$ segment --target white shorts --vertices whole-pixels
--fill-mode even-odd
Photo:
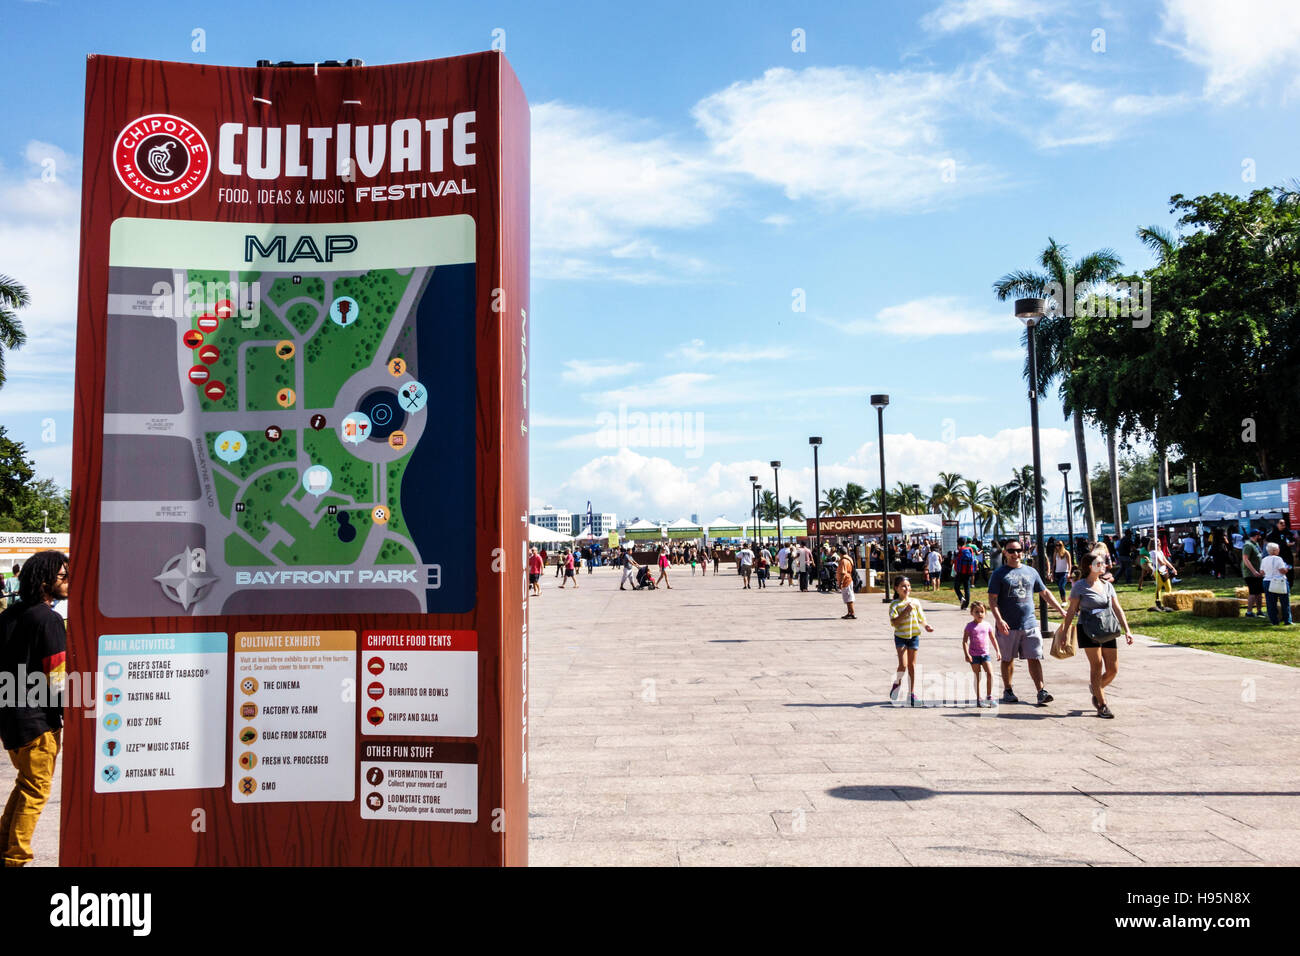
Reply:
[[[846,604],[850,604],[854,603],[855,596],[852,586],[846,586],[841,589],[841,593],[843,600]]]

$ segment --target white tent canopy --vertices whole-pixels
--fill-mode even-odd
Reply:
[[[918,533],[929,533],[940,534],[942,530],[942,515],[901,515],[902,531],[907,534]]]
[[[533,543],[569,543],[573,540],[570,536],[530,523],[528,527],[528,542]]]

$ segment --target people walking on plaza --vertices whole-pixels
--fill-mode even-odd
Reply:
[[[929,551],[926,561],[929,589],[932,592],[939,590],[941,586],[942,564],[942,556],[938,549],[934,549]]]
[[[847,612],[841,619],[856,619],[854,595],[854,565],[845,548],[841,546],[838,551],[838,563],[836,569],[836,579],[843,600],[847,607]]]
[[[987,608],[981,601],[973,601],[970,610],[972,620],[966,624],[963,633],[963,650],[966,661],[972,665],[975,689],[976,706],[995,706],[992,696],[993,676],[989,657],[994,657],[1001,663],[1001,655],[996,642],[993,626],[985,620]],[[986,693],[984,699],[980,699],[980,674],[982,669],[986,682]]]
[[[66,681],[66,627],[52,605],[67,599],[69,586],[68,556],[56,551],[41,551],[32,556],[22,567],[17,598],[0,616],[0,679],[22,692],[0,695],[0,739],[17,773],[14,786],[0,818],[0,844],[5,866],[23,866],[33,861],[32,840],[36,826],[51,793],[63,726],[62,697]]]
[[[561,557],[561,563],[564,569],[564,576],[561,584],[560,589],[564,589],[571,580],[574,584],[576,590],[579,587],[576,575],[575,560],[575,556],[572,550],[565,549]]]
[[[968,545],[966,537],[959,537],[957,550],[954,563],[954,589],[961,602],[960,609],[965,610],[969,607],[971,585],[976,569],[976,562],[973,548]]]
[[[754,557],[754,553],[747,542],[737,554],[738,565],[743,582],[743,589],[751,589],[751,577],[753,569]]]
[[[565,569],[567,549],[562,549],[560,553],[557,555],[556,572],[556,577],[562,577]]]
[[[1068,608],[1061,624],[1064,632],[1078,615],[1077,643],[1087,657],[1090,669],[1090,684],[1093,705],[1099,718],[1114,718],[1106,701],[1105,690],[1117,675],[1117,641],[1121,632],[1130,646],[1134,641],[1126,616],[1111,582],[1102,579],[1107,569],[1105,559],[1099,554],[1093,553],[1087,574],[1071,587]]]
[[[760,548],[756,557],[756,575],[759,589],[765,589],[769,574],[769,570],[771,561],[767,548]]]
[[[898,658],[896,674],[889,696],[891,701],[896,701],[904,672],[909,680],[909,706],[918,706],[915,690],[915,664],[919,646],[919,638],[922,627],[927,632],[933,632],[934,628],[927,623],[920,601],[910,597],[910,581],[905,577],[900,577],[894,584],[894,598],[888,609],[890,623],[893,627],[895,648]]]
[[[530,548],[528,562],[528,577],[530,594],[536,595],[540,595],[541,591],[539,582],[543,565],[543,560],[537,548]]]
[[[1042,593],[1050,606],[1063,615],[1064,609],[1042,580],[1036,569],[1021,562],[1023,547],[1018,539],[1008,539],[1003,546],[1004,564],[991,574],[989,585],[989,603],[996,625],[1004,690],[1001,700],[1005,703],[1019,703],[1013,689],[1015,659],[1027,660],[1027,668],[1037,690],[1037,702],[1041,707],[1055,699],[1044,687],[1042,662],[1044,658],[1043,640],[1035,607],[1035,595]]]
[[[805,545],[799,545],[796,551],[795,564],[795,569],[798,575],[800,592],[808,592],[810,570],[812,566],[813,556],[811,550]]]
[[[1067,587],[1073,565],[1073,557],[1063,541],[1058,541],[1055,548],[1053,573],[1060,598],[1064,602],[1066,595]]]
[[[626,585],[630,583],[635,590],[638,566],[628,549],[624,548],[616,560],[616,566],[620,567],[621,573],[619,589],[624,590]]]
[[[670,563],[669,555],[666,549],[661,549],[658,556],[659,577],[655,580],[656,588],[661,582],[665,585],[667,589],[672,589],[670,584],[668,584],[668,570]]]
[[[791,550],[788,545],[783,545],[778,551],[776,555],[776,562],[778,569],[778,586],[784,586],[786,582],[786,578],[789,571],[789,565]]]
[[[1290,584],[1287,575],[1293,568],[1280,555],[1281,546],[1278,542],[1270,541],[1264,546],[1267,552],[1260,565],[1267,604],[1267,616],[1270,623],[1276,626],[1280,624],[1289,626],[1293,623],[1290,602]]]

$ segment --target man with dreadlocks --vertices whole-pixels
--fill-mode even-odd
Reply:
[[[0,739],[18,773],[0,822],[0,844],[5,866],[23,866],[33,859],[31,844],[37,821],[50,795],[63,724],[62,697],[66,674],[66,630],[62,619],[51,605],[68,597],[68,556],[54,550],[35,553],[21,568],[18,601],[0,614]]]

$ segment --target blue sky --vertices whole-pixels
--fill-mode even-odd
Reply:
[[[889,480],[930,484],[940,469],[1000,482],[1029,457],[1028,410],[1020,374],[1019,324],[989,288],[1001,273],[1031,265],[1050,234],[1079,254],[1109,245],[1135,270],[1149,264],[1134,227],[1170,223],[1169,195],[1243,191],[1296,176],[1300,6],[1289,0],[1070,3],[1056,0],[933,0],[927,3],[516,4],[374,3],[360,16],[356,4],[174,3],[128,15],[115,5],[0,0],[5,136],[0,145],[0,270],[27,283],[35,300],[24,314],[30,344],[8,357],[9,382],[0,393],[0,423],[34,452],[43,473],[69,484],[84,55],[91,52],[230,65],[357,56],[374,65],[489,49],[496,30],[533,106],[532,502],[658,518],[744,514],[750,473],[771,485],[770,459],[782,459],[781,496],[813,498],[808,435],[822,435],[822,485],[878,482],[872,392],[893,396],[885,418]],[[1044,467],[1073,458],[1073,440],[1055,399],[1043,404]],[[1090,431],[1091,462],[1104,460],[1104,442]],[[193,51],[193,30],[204,30],[205,51]],[[638,416],[655,414],[656,428],[638,428]]]

